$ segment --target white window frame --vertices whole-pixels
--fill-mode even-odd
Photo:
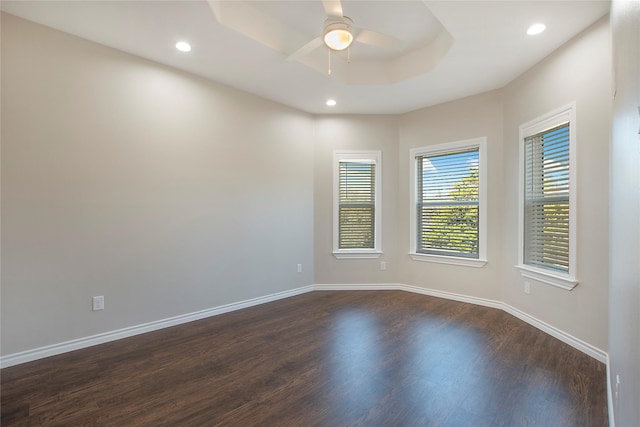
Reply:
[[[372,259],[379,258],[382,254],[382,187],[382,154],[380,150],[341,150],[333,152],[333,254],[336,259]],[[375,187],[374,242],[374,248],[348,249],[339,249],[339,163],[345,160],[367,160],[375,163],[376,167],[375,179],[374,183]]]
[[[577,268],[577,182],[576,105],[575,101],[521,125],[519,129],[519,200],[518,263],[516,267],[523,277],[571,291],[579,283],[576,277]],[[569,196],[569,269],[568,273],[557,272],[524,264],[524,239],[525,193],[524,189],[525,183],[525,138],[555,127],[569,121],[569,181],[570,185]]]
[[[486,153],[487,137],[479,137],[471,139],[415,148],[410,151],[410,244],[409,255],[412,260],[481,268],[487,263],[486,247],[487,201],[487,157]],[[478,259],[452,256],[416,253],[417,239],[416,233],[417,225],[416,203],[418,198],[416,157],[420,156],[442,154],[450,152],[478,148],[479,196],[478,200],[479,206]]]

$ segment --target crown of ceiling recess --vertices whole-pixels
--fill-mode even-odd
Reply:
[[[429,72],[435,68],[454,43],[454,39],[423,2],[370,2],[333,0],[282,2],[209,0],[209,5],[219,23],[258,42],[282,55],[283,61],[298,62],[320,73],[327,74],[348,85],[390,85]],[[344,23],[353,35],[353,41],[348,48],[339,51],[330,49],[323,40],[325,30],[335,22]]]

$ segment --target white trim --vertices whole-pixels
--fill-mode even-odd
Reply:
[[[486,265],[487,231],[487,173],[488,169],[487,162],[487,137],[478,137],[470,139],[414,148],[410,150],[410,186],[409,209],[410,215],[409,238],[410,246],[409,251],[410,255],[420,255],[412,260],[479,267]],[[479,206],[478,245],[479,256],[475,263],[468,263],[469,258],[426,254],[416,254],[417,243],[416,238],[416,229],[417,225],[416,210],[417,189],[416,180],[416,156],[431,155],[467,149],[469,148],[478,148],[479,178],[478,185],[479,189],[478,208]],[[454,258],[460,262],[447,262],[451,258]]]
[[[370,291],[399,290],[483,306],[500,309],[518,318],[601,362],[608,364],[608,357],[607,353],[567,333],[500,301],[458,294],[409,285],[394,283],[387,284],[316,284],[295,289],[200,311],[104,333],[4,356],[0,358],[0,367],[4,368],[104,343],[193,321],[302,294],[313,291],[370,290]]]
[[[499,301],[471,296],[469,296],[403,284],[381,284],[343,285],[339,284],[327,285],[317,285],[313,285],[313,290],[399,290],[462,302],[483,306],[500,309],[515,317],[548,334],[603,363],[607,363],[608,355],[606,352],[522,311],[505,303]]]
[[[609,427],[615,427],[615,404],[613,395],[613,391],[611,387],[613,380],[611,377],[611,373],[610,360],[609,356],[607,354],[606,367],[607,393],[608,409],[608,413]]]
[[[416,261],[429,262],[453,265],[464,266],[479,268],[483,267],[487,262],[487,260],[483,259],[466,258],[462,257],[447,256],[427,254],[411,253],[409,255],[412,260]]]
[[[314,286],[307,286],[238,302],[160,320],[77,339],[4,356],[0,358],[0,368],[4,368],[56,355],[113,341],[137,335],[210,317],[282,299],[312,291]]]
[[[576,101],[563,106],[519,126],[519,166],[518,231],[518,268],[522,276],[531,279],[567,290],[571,290],[578,284],[577,275],[577,202],[578,185],[577,174],[577,146]],[[524,138],[544,131],[567,121],[569,122],[569,181],[570,185],[569,198],[569,271],[567,275],[555,274],[550,271],[536,269],[524,263],[524,165]]]
[[[518,318],[569,345],[603,363],[605,364],[608,356],[606,352],[569,334],[530,315],[518,309],[503,303],[503,310],[508,313]]]
[[[362,290],[369,291],[378,291],[399,290],[403,290],[403,285],[390,283],[392,284],[313,284],[313,291],[358,291]]]
[[[575,118],[575,114],[576,102],[574,101],[531,120],[519,126],[520,130],[523,134],[523,137],[525,137],[536,134],[555,127],[562,123],[569,121],[572,125]]]
[[[503,304],[501,302],[489,299],[482,298],[453,293],[425,288],[409,285],[403,285],[401,289],[405,291],[415,293],[451,300],[466,303],[498,309],[502,309]]]
[[[358,258],[377,258],[380,256],[355,256],[366,254],[382,254],[382,154],[381,150],[334,150],[333,155],[333,253],[335,257],[339,259]],[[339,192],[338,188],[339,184],[339,162],[342,160],[351,160],[370,161],[376,165],[375,178],[375,208],[374,248],[372,249],[351,249],[345,250],[339,248]],[[338,257],[338,254],[344,254],[349,256]]]
[[[375,259],[379,258],[383,253],[373,250],[370,252],[360,251],[362,250],[354,251],[342,250],[339,252],[334,252],[333,254],[336,259]]]
[[[554,274],[548,270],[537,269],[533,267],[525,265],[517,265],[515,266],[523,277],[531,279],[567,290],[571,290],[578,284],[577,280],[568,277],[564,275]]]

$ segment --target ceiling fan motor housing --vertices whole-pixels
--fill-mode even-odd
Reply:
[[[323,38],[326,45],[333,50],[344,50],[352,43],[353,39],[352,27],[353,22],[350,18],[346,17],[339,18],[335,17],[331,17],[325,21],[324,30],[324,36]]]

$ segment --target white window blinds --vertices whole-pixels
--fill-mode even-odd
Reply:
[[[525,150],[524,231],[524,264],[565,273],[569,272],[570,249],[569,210],[570,177],[569,122],[524,138]]]
[[[374,160],[339,160],[339,181],[338,185],[339,199],[339,215],[338,249],[375,249],[376,191],[375,187],[376,179],[376,164]]]
[[[416,199],[416,223],[417,227],[416,244],[416,252],[424,254],[444,255],[479,259],[479,151],[477,147],[453,152],[416,156],[416,165],[417,190]]]

